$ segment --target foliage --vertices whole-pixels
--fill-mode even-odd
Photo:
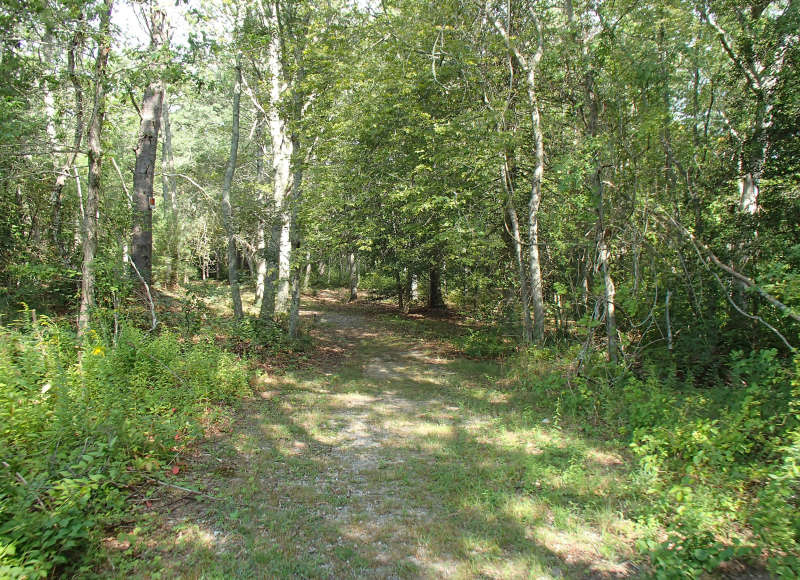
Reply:
[[[466,356],[476,358],[503,358],[513,353],[516,349],[516,343],[508,337],[503,335],[499,330],[472,329],[465,334],[455,339],[454,343]]]
[[[797,512],[798,429],[800,422],[797,404],[798,370],[787,368],[772,349],[746,355],[734,352],[725,366],[730,370],[729,384],[720,383],[699,388],[649,367],[636,374],[597,360],[589,360],[580,374],[566,374],[553,366],[563,355],[542,356],[542,350],[522,356],[517,366],[518,387],[538,393],[538,399],[563,421],[591,426],[600,432],[628,443],[639,464],[640,480],[653,503],[653,514],[640,514],[641,518],[655,515],[671,535],[663,544],[650,539],[639,546],[650,553],[654,566],[664,578],[695,577],[729,559],[755,557],[763,551],[769,554],[769,568],[776,573],[796,574],[800,547],[800,527]]]
[[[80,567],[102,527],[119,519],[128,508],[125,490],[147,472],[157,478],[190,442],[201,436],[220,404],[229,404],[248,391],[247,374],[242,362],[208,342],[196,344],[183,342],[169,332],[153,337],[125,325],[115,345],[92,331],[79,359],[73,334],[47,317],[28,319],[12,327],[0,327],[0,539],[0,574],[4,577],[47,577],[57,571],[65,572]]]

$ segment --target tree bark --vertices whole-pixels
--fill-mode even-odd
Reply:
[[[233,93],[232,114],[232,123],[230,149],[230,154],[224,177],[222,192],[221,207],[224,225],[227,237],[227,247],[228,277],[231,293],[234,317],[237,321],[244,317],[238,282],[237,257],[230,193],[238,155],[240,108],[241,86],[241,67],[239,54],[237,54],[235,68],[235,81]]]
[[[517,213],[513,203],[513,188],[507,154],[502,168],[502,177],[507,196],[506,203],[506,211],[509,221],[511,235],[521,292],[521,313],[523,332],[523,343],[530,344],[533,340],[533,326],[530,311],[531,298],[528,272],[525,265],[524,250]]]
[[[351,302],[358,299],[358,289],[359,277],[357,260],[354,252],[348,252],[348,259],[349,285],[350,289],[349,300]]]
[[[442,284],[440,267],[438,266],[431,267],[429,271],[429,282],[428,305],[429,309],[441,309],[445,308],[445,304],[443,298],[441,286]]]
[[[270,241],[267,257],[264,297],[260,314],[262,319],[274,318],[274,316],[287,313],[290,300],[290,285],[292,212],[289,206],[289,199],[292,188],[291,162],[293,155],[293,141],[289,133],[288,127],[281,110],[285,94],[288,88],[282,59],[283,47],[280,30],[277,3],[270,3],[268,20],[271,33],[268,49],[268,68],[270,80],[270,100],[267,116],[272,147],[273,197],[268,212],[273,218],[272,223]]]
[[[163,132],[162,149],[162,194],[165,206],[165,212],[167,223],[167,249],[168,257],[167,286],[175,288],[178,282],[178,272],[180,268],[180,248],[181,240],[180,223],[177,212],[177,184],[175,175],[174,158],[171,136],[171,128],[169,118],[169,110],[168,93],[165,86],[163,94],[162,111]]]
[[[163,87],[160,78],[150,82],[145,90],[140,112],[141,116],[137,145],[135,149],[133,227],[131,250],[131,260],[147,285],[152,285],[152,211],[150,207],[150,199],[153,195],[154,172],[160,125],[163,94]],[[151,39],[150,46],[151,52],[156,53],[163,43],[165,32],[165,14],[159,10],[154,9],[150,15]]]
[[[302,198],[303,165],[297,159],[293,167],[292,188],[290,202],[290,253],[288,257],[291,295],[291,299],[289,307],[289,319],[288,330],[290,338],[296,338],[299,328],[300,284],[301,263],[297,258],[297,254],[301,246],[301,233],[298,222],[297,215]],[[292,137],[293,151],[297,154],[300,150],[300,139],[298,134],[294,133]]]
[[[306,250],[306,261],[305,270],[302,288],[304,292],[308,291],[310,287],[310,278],[312,270],[312,266],[311,257],[310,251]]]
[[[267,153],[267,149],[264,139],[264,134],[265,115],[260,110],[257,114],[255,139],[257,148],[256,162],[257,201],[262,211],[258,220],[256,235],[256,246],[254,262],[256,282],[255,295],[255,304],[260,308],[263,303],[267,276],[267,226],[268,220],[265,214],[267,208],[266,185],[267,177],[264,163]]]
[[[610,254],[607,242],[607,229],[605,223],[604,187],[601,176],[601,166],[599,156],[595,151],[593,158],[595,169],[591,176],[591,187],[597,203],[597,234],[598,262],[603,277],[604,287],[604,294],[603,298],[605,309],[606,331],[608,360],[612,362],[617,362],[619,353],[617,338],[617,329],[615,309],[615,287],[610,268]],[[598,99],[594,84],[594,78],[592,70],[587,70],[585,74],[585,96],[589,109],[588,130],[589,136],[593,139],[597,136],[599,121],[599,106]]]
[[[539,208],[541,203],[542,185],[544,170],[544,155],[543,138],[535,75],[543,54],[543,38],[541,24],[535,14],[531,13],[537,34],[537,46],[534,55],[527,56],[521,52],[504,26],[499,20],[494,20],[493,25],[503,39],[509,52],[517,61],[526,74],[528,98],[531,109],[531,134],[534,144],[534,168],[531,178],[531,191],[528,207],[529,254],[529,264],[531,288],[531,303],[533,310],[533,342],[540,342],[544,336],[544,305],[539,247]]]
[[[82,238],[83,250],[82,268],[81,299],[78,321],[78,338],[84,335],[89,325],[91,310],[95,303],[95,289],[94,264],[97,248],[98,216],[101,184],[101,166],[102,158],[101,139],[105,110],[105,80],[110,47],[110,22],[113,0],[105,0],[104,8],[100,11],[99,40],[95,68],[93,109],[89,125],[88,140],[88,153],[89,167],[87,196],[83,216]]]

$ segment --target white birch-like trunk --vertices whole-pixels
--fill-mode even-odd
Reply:
[[[531,177],[531,193],[528,206],[528,216],[529,246],[528,266],[530,271],[531,293],[531,304],[533,311],[533,342],[540,342],[544,336],[544,305],[539,247],[539,223],[538,219],[542,193],[542,183],[544,172],[544,155],[543,138],[535,75],[543,54],[543,38],[541,24],[535,14],[530,13],[537,32],[537,46],[534,54],[527,56],[521,52],[503,24],[498,20],[493,20],[493,25],[502,37],[510,54],[515,57],[526,74],[528,97],[531,110],[531,131],[534,144],[534,170]]]
[[[266,260],[267,242],[267,218],[263,214],[258,221],[256,235],[256,248],[254,258],[255,277],[256,281],[255,296],[255,305],[260,308],[264,298],[265,285],[267,276],[267,264]],[[263,213],[266,214],[266,208],[267,204],[265,192],[266,174],[264,164],[267,152],[264,141],[263,128],[265,121],[264,115],[259,113],[256,126],[256,142],[258,149],[256,164],[256,179],[258,187],[257,198],[259,206],[263,208]]]
[[[507,157],[505,156],[501,174],[507,196],[506,205],[506,212],[509,219],[512,240],[522,298],[521,314],[523,329],[523,342],[529,345],[533,340],[533,325],[530,312],[531,298],[528,271],[525,264],[524,250],[517,212],[513,202],[513,190]]]
[[[349,287],[350,290],[349,297],[350,302],[357,300],[358,296],[358,289],[359,277],[357,260],[354,252],[348,252]]]
[[[272,34],[268,47],[267,64],[270,86],[270,100],[267,116],[272,147],[273,197],[269,213],[273,215],[271,231],[270,247],[267,253],[264,298],[262,302],[261,315],[262,319],[288,313],[290,298],[291,248],[292,213],[289,202],[292,185],[291,161],[294,153],[292,140],[285,120],[280,111],[288,86],[285,80],[282,58],[282,45],[278,20],[278,8],[276,3],[270,3],[269,23]]]

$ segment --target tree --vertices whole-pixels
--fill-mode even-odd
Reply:
[[[89,170],[87,194],[84,212],[82,237],[83,251],[81,289],[81,300],[78,321],[78,336],[83,335],[88,327],[90,319],[90,310],[95,304],[95,287],[94,264],[97,251],[99,210],[101,187],[101,171],[102,159],[101,140],[105,110],[105,93],[106,73],[110,49],[110,20],[114,0],[105,0],[100,12],[100,20],[98,32],[98,43],[94,79],[94,92],[92,112],[89,123],[88,134],[88,148]]]
[[[235,75],[233,91],[232,114],[232,122],[229,159],[225,172],[222,190],[221,207],[224,225],[228,239],[227,244],[228,277],[231,290],[234,318],[240,320],[243,316],[242,302],[239,289],[237,265],[237,254],[230,196],[231,186],[236,166],[239,142],[239,126],[241,91],[242,73],[241,68],[240,57],[237,53],[234,67]]]
[[[156,166],[155,162],[162,114],[163,88],[162,79],[157,75],[147,84],[139,111],[140,119],[139,132],[135,152],[136,160],[134,169],[133,190],[134,201],[131,252],[131,264],[137,277],[147,286],[152,285],[152,211],[151,200],[154,201],[153,186]],[[151,4],[149,8],[150,51],[156,57],[166,40],[166,17],[163,11]]]

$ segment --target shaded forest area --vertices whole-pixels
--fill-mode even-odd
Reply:
[[[718,573],[733,561],[786,577],[800,576],[800,29],[800,5],[792,0],[733,1],[445,0],[204,2],[4,0],[0,8],[0,577],[42,578],[94,571],[102,531],[130,519],[130,497],[233,412],[262,367],[316,348],[301,320],[301,295],[327,288],[347,287],[350,299],[392,302],[401,316],[457,312],[469,329],[453,343],[467,357],[504,360],[508,389],[526,392],[538,410],[559,423],[627,448],[640,491],[652,498],[651,509],[634,515],[648,530],[635,544],[650,573],[668,578]]]

